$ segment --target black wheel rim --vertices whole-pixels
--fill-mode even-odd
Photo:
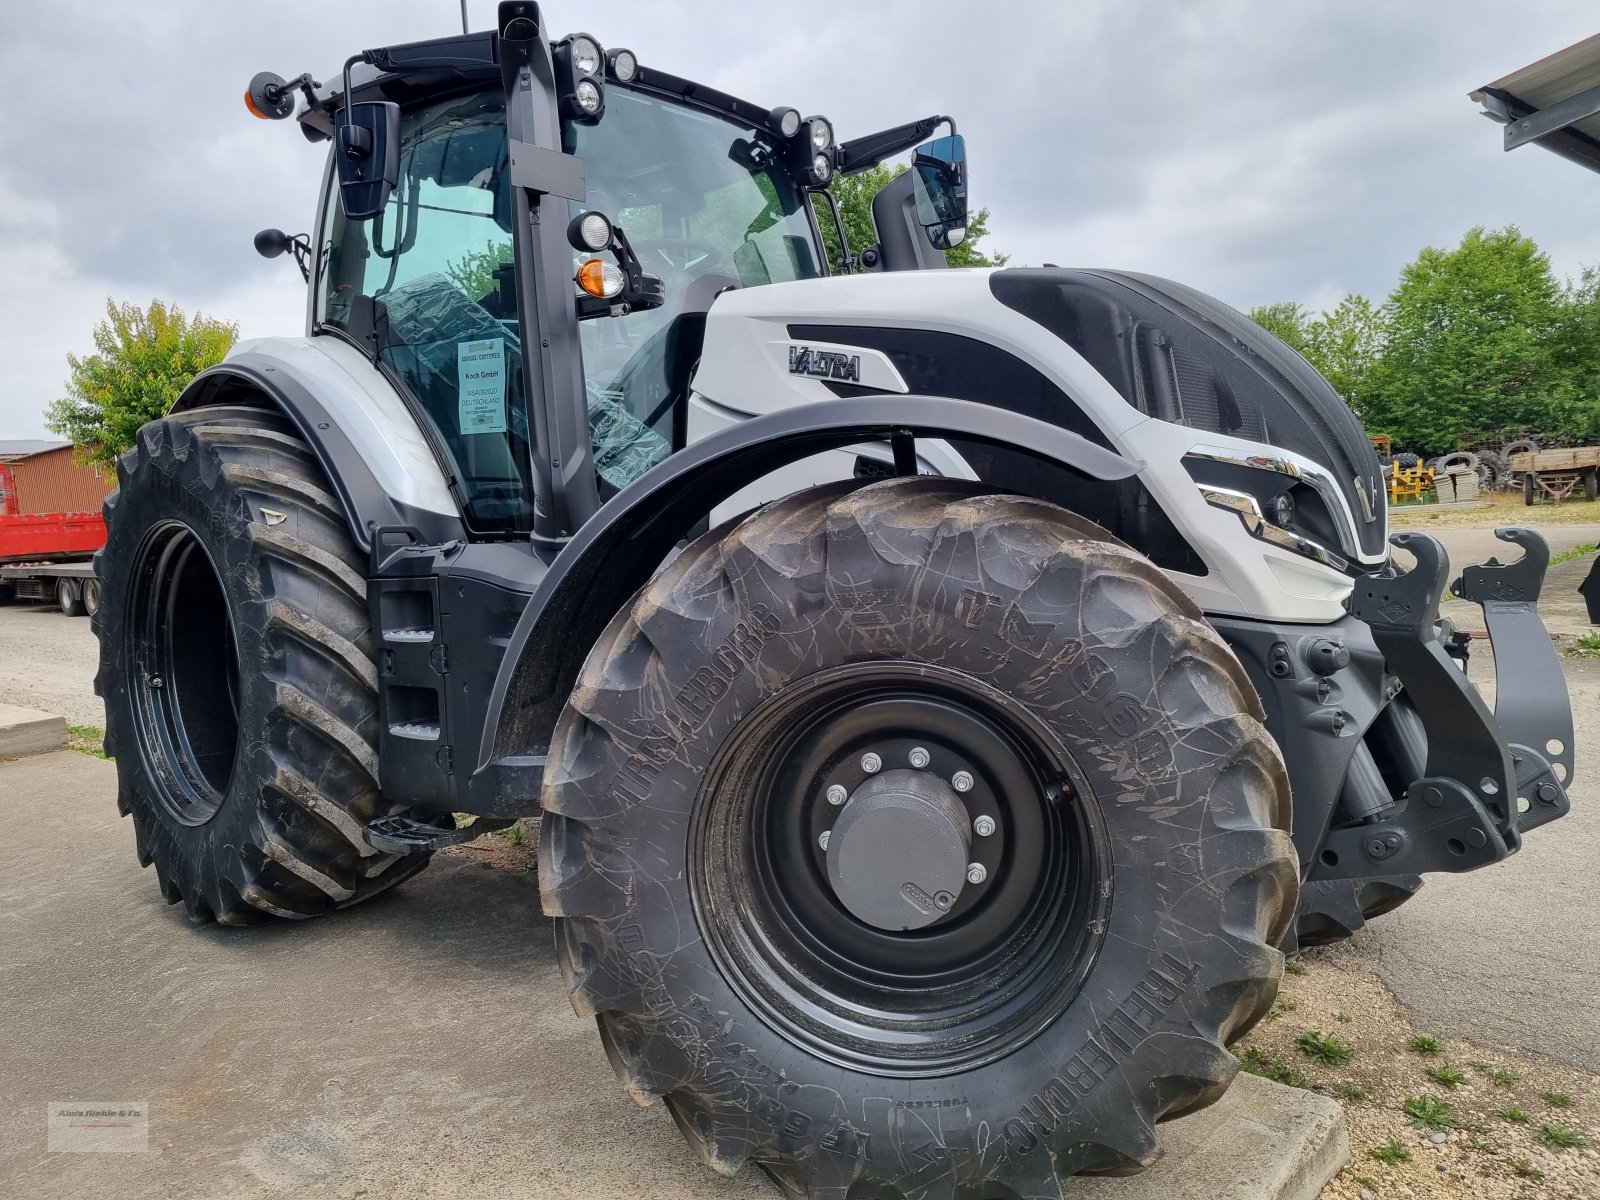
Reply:
[[[128,679],[139,749],[161,804],[174,819],[186,825],[202,825],[216,816],[231,781],[239,739],[239,672],[233,627],[220,576],[207,550],[189,526],[168,522],[151,531],[137,556],[125,629],[131,673]]]
[[[841,1066],[901,1077],[943,1074],[997,1059],[1025,1043],[1070,1006],[1097,952],[1109,899],[1109,859],[1097,809],[1086,803],[1083,777],[1054,734],[1008,696],[961,672],[915,663],[877,662],[830,669],[790,685],[741,722],[719,750],[701,788],[690,836],[690,885],[699,926],[726,979],[761,1018],[786,1038]],[[851,915],[830,883],[819,834],[839,819],[825,792],[835,781],[851,791],[866,777],[860,756],[872,750],[885,765],[904,765],[913,749],[926,750],[935,775],[965,770],[975,782],[960,796],[970,818],[990,817],[995,832],[972,840],[970,854],[986,871],[982,884],[964,886],[946,913],[926,928],[900,932],[874,927]]]

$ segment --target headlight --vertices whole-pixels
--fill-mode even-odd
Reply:
[[[830,158],[825,154],[818,154],[813,158],[812,171],[813,175],[818,183],[825,183],[830,179],[833,169]]]
[[[801,122],[801,115],[798,110],[787,107],[779,107],[772,110],[769,114],[769,122],[784,139],[792,139],[799,133]]]
[[[631,82],[636,76],[638,72],[638,62],[636,56],[628,49],[617,49],[610,53],[611,73],[616,80],[623,83]]]
[[[830,124],[826,119],[819,117],[809,118],[809,135],[813,150],[820,152],[829,148],[834,140]]]
[[[574,97],[578,105],[585,113],[592,114],[597,112],[601,105],[601,95],[598,87],[590,79],[583,79],[578,82],[574,90]]]
[[[599,71],[604,58],[598,43],[588,36],[583,34],[573,35],[571,42],[571,61],[576,71],[585,76],[593,76]]]

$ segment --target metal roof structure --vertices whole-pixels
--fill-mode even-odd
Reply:
[[[13,461],[68,447],[72,444],[66,441],[52,440],[0,440],[0,461]]]
[[[1595,35],[1470,92],[1470,98],[1483,106],[1485,114],[1504,125],[1504,148],[1508,151],[1531,142],[1600,173],[1600,35]]]

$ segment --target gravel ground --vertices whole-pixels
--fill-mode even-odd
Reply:
[[[1436,1051],[1424,1055],[1411,1047],[1418,1030],[1408,1013],[1367,969],[1323,955],[1304,959],[1305,973],[1288,975],[1271,1015],[1234,1051],[1254,1073],[1333,1096],[1345,1105],[1352,1152],[1351,1164],[1322,1191],[1322,1200],[1470,1197],[1474,1200],[1594,1200],[1600,1189],[1600,1078],[1540,1058],[1489,1051],[1466,1040],[1438,1038]],[[1310,1032],[1338,1039],[1348,1060],[1329,1064],[1310,1056],[1296,1044]],[[1587,1140],[1587,1145],[1555,1146],[1546,1139]],[[1406,1115],[1407,1101],[1423,1120]]]
[[[0,700],[65,716],[69,724],[104,727],[104,708],[92,688],[98,661],[98,649],[87,618],[64,618],[54,605],[0,604]]]

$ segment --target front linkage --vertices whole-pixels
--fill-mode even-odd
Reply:
[[[1417,560],[1408,572],[1392,564],[1357,581],[1345,619],[1331,627],[1292,627],[1226,620],[1217,622],[1253,677],[1268,707],[1268,723],[1291,765],[1296,808],[1295,839],[1306,884],[1473,869],[1502,860],[1520,847],[1522,834],[1570,811],[1566,792],[1573,770],[1572,718],[1558,657],[1535,606],[1549,557],[1544,539],[1527,528],[1502,528],[1496,536],[1523,549],[1520,560],[1469,565],[1451,587],[1455,595],[1482,605],[1497,667],[1497,707],[1492,715],[1464,670],[1467,640],[1438,615],[1450,567],[1439,541],[1419,533],[1397,534],[1390,540]]]

